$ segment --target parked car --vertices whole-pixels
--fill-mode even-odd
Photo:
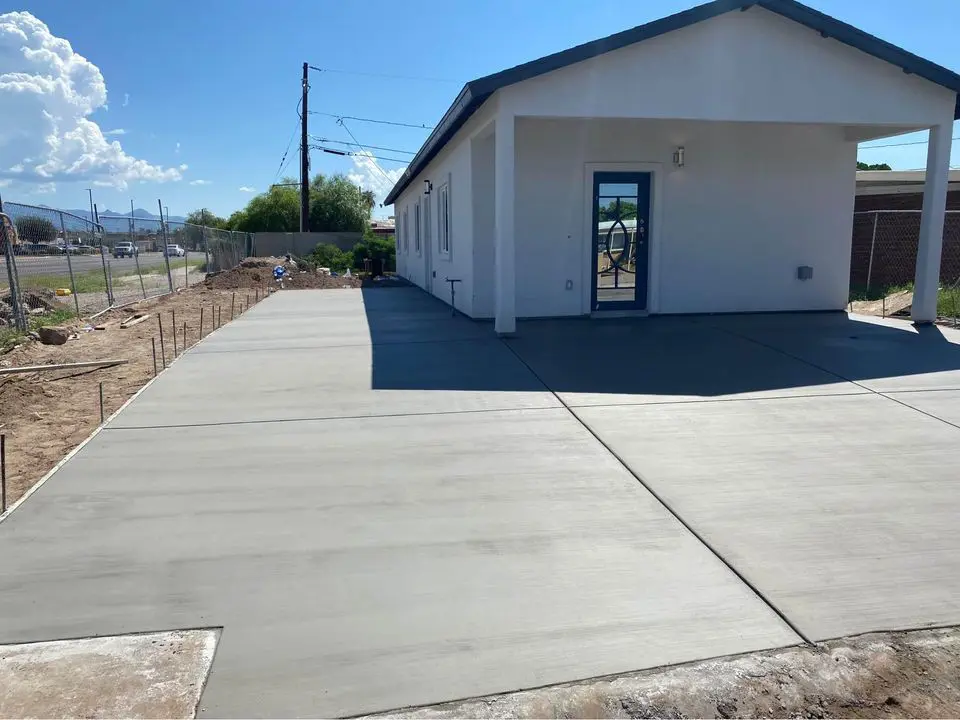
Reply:
[[[166,255],[172,257],[181,257],[185,256],[185,252],[184,248],[178,245],[174,244],[166,245],[165,252]]]
[[[119,242],[114,246],[113,253],[114,258],[133,257],[138,254],[138,248],[133,242]]]

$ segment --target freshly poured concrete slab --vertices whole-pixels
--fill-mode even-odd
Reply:
[[[467,339],[491,339],[493,335],[490,325],[474,322],[462,316],[452,317],[449,307],[415,289],[382,289],[366,290],[350,289],[346,290],[282,291],[274,294],[231,323],[221,328],[191,352],[204,354],[243,351],[255,351],[268,354],[282,353],[287,350],[393,343],[451,341]]]
[[[560,407],[560,403],[498,339],[434,343],[402,343],[372,346],[350,346],[310,350],[278,350],[274,353],[188,354],[178,361],[174,371],[162,375],[126,410],[110,423],[113,428],[307,419],[507,409]]]
[[[938,390],[936,391],[924,391],[888,393],[890,397],[909,406],[960,428],[960,390]]]
[[[0,610],[6,639],[16,641],[215,623],[225,628],[202,702],[205,716],[340,716],[441,701],[797,642],[796,638],[762,602],[653,499],[567,411],[547,409],[441,415],[101,432],[0,526],[0,541],[18,550],[6,556],[0,579]]]
[[[956,492],[960,460],[960,430],[883,397],[870,395],[578,409],[574,411],[671,505],[810,637],[822,639],[869,631],[960,623],[960,493]]]
[[[68,717],[95,718],[193,718],[214,656],[218,634],[216,630],[181,630],[177,631],[74,639],[0,646],[0,718]]]
[[[904,320],[882,319],[836,313],[802,316],[733,316],[709,318],[705,320],[715,327],[730,331],[777,349],[877,392],[946,389],[960,389],[960,332],[938,326],[915,326]]]
[[[674,402],[802,395],[851,394],[868,392],[815,367],[726,332],[718,331],[696,318],[635,318],[618,320],[563,320],[522,323],[517,337],[508,342],[554,392],[571,406]]]

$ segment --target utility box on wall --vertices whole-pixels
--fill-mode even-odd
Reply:
[[[807,280],[812,279],[813,275],[813,268],[810,266],[799,266],[797,269],[797,279],[802,280]]]

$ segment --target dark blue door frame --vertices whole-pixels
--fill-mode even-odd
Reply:
[[[651,172],[594,172],[592,188],[591,273],[591,311],[618,310],[642,311],[647,309],[651,200]]]

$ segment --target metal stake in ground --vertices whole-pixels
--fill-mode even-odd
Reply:
[[[185,351],[187,347],[187,325],[185,321],[183,324],[183,341],[182,343],[183,351]]]
[[[234,312],[235,308],[235,293],[236,292],[232,293],[230,319],[233,320],[235,316]]]
[[[171,310],[172,318],[173,337],[173,341],[174,359],[177,355],[177,326],[176,321],[175,310]]]
[[[204,308],[201,304],[200,317],[200,321],[199,336],[202,340],[203,319],[204,315]]]
[[[162,321],[162,317],[160,313],[158,313],[158,320],[160,339],[161,358],[162,362],[162,366],[165,370],[166,365],[165,360],[165,352],[163,334]]]
[[[99,384],[99,398],[100,420],[101,426],[104,422],[104,416],[105,418],[104,409],[103,384],[102,380]]]
[[[156,339],[152,337],[151,340],[152,345],[153,365],[154,375],[156,378],[157,374],[157,367],[156,344]]]

